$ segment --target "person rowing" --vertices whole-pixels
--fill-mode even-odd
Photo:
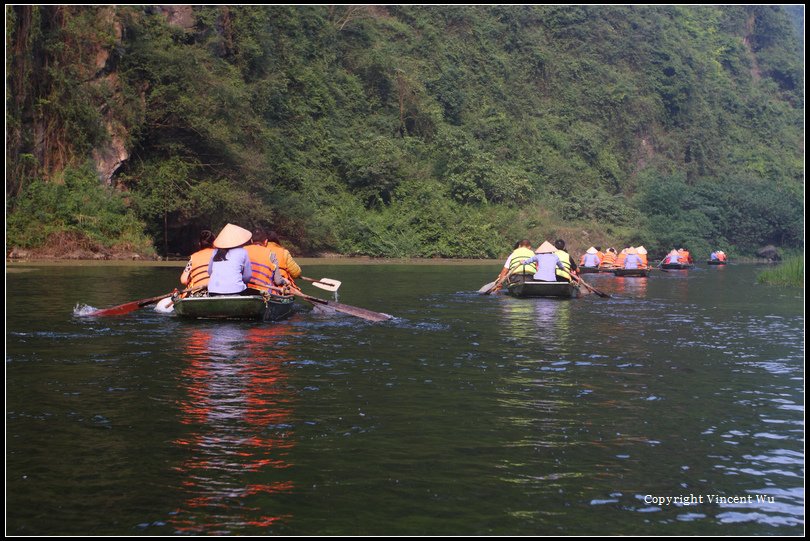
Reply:
[[[556,254],[557,248],[547,241],[544,241],[532,257],[521,261],[521,264],[525,265],[536,264],[537,271],[533,276],[534,281],[554,282],[558,281],[556,272],[559,270],[566,271],[566,267]]]
[[[508,278],[510,282],[523,281],[534,274],[537,270],[534,264],[525,265],[521,262],[526,258],[530,258],[535,255],[531,248],[531,243],[528,239],[524,239],[518,242],[515,249],[506,260],[498,278],[499,289],[502,282]]]

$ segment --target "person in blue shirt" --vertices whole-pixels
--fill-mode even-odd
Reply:
[[[565,271],[566,269],[560,259],[556,254],[557,248],[545,240],[542,245],[535,251],[535,254],[532,258],[523,260],[521,264],[526,265],[534,263],[537,265],[537,271],[532,278],[536,281],[557,282],[556,269],[558,268]]]
[[[246,292],[248,283],[252,275],[252,269],[249,256],[243,246],[250,242],[252,236],[252,232],[232,224],[227,224],[214,241],[213,245],[216,250],[212,256],[208,266],[209,279],[208,288],[209,295],[240,295]]]

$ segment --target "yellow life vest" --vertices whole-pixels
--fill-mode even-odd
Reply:
[[[563,278],[568,281],[572,280],[571,279],[570,271],[572,267],[570,255],[566,251],[562,250],[557,250],[554,254],[559,258],[566,270],[559,269],[559,267],[556,268],[556,276]]]
[[[529,274],[534,275],[537,271],[536,264],[532,263],[527,265],[522,265],[523,260],[532,258],[535,254],[531,249],[524,247],[520,247],[515,250],[512,253],[509,257],[509,270],[510,274]]]

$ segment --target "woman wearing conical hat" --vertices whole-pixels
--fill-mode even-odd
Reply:
[[[671,264],[678,263],[680,254],[677,250],[673,248],[663,260],[663,264]]]
[[[594,247],[590,247],[582,257],[581,262],[581,266],[584,267],[595,268],[599,266],[601,260],[598,256],[597,249]]]
[[[647,252],[646,248],[642,245],[637,248],[637,253],[642,262],[642,266],[646,268],[648,265],[648,261]]]
[[[528,265],[535,262],[537,266],[537,271],[532,278],[536,281],[557,282],[556,269],[566,270],[564,265],[556,254],[557,248],[546,240],[542,245],[535,250],[535,254],[532,258],[521,261],[523,265]]]
[[[211,259],[208,266],[208,272],[210,277],[208,287],[209,295],[240,295],[247,289],[247,285],[252,275],[252,268],[247,251],[242,247],[251,241],[252,234],[250,231],[229,223],[223,229],[214,241],[213,245],[216,250]]]
[[[636,247],[629,247],[624,262],[624,269],[637,269],[643,267],[641,258],[638,255]]]

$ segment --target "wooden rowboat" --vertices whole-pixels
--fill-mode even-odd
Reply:
[[[237,295],[188,297],[174,300],[174,311],[179,317],[191,319],[246,319],[270,321],[277,321],[285,319],[293,313],[294,299],[292,295],[287,296],[268,294],[247,296]]]
[[[577,298],[581,296],[579,285],[569,282],[551,282],[531,281],[516,282],[510,283],[506,289],[506,293],[512,296],[520,298],[543,297],[566,298]]]
[[[578,270],[580,274],[598,273],[602,270],[598,267],[593,267],[579,266],[577,270]]]
[[[696,266],[694,264],[674,263],[666,263],[661,265],[661,268],[667,270],[685,270],[692,269]]]
[[[615,269],[613,272],[615,276],[620,277],[648,277],[648,268],[638,268],[636,269]]]
[[[709,265],[726,265],[727,263],[727,261],[714,260],[708,260],[707,263]]]

